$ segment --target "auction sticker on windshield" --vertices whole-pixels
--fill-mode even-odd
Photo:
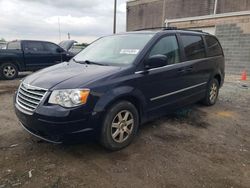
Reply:
[[[121,49],[120,54],[130,54],[134,55],[138,54],[140,50],[138,49]]]

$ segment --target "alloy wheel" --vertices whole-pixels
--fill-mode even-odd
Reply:
[[[131,112],[127,110],[123,110],[123,111],[118,112],[116,116],[114,118],[112,122],[111,131],[112,138],[115,142],[120,143],[122,143],[129,138],[129,137],[132,133],[134,126],[134,118]]]
[[[218,89],[216,83],[214,83],[211,85],[209,98],[212,103],[214,103],[217,97]]]
[[[3,73],[5,77],[10,78],[14,77],[16,73],[16,69],[12,66],[10,65],[8,65],[3,68]]]

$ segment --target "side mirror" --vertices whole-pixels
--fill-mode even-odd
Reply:
[[[65,51],[61,48],[57,48],[56,51],[59,53],[61,53]]]
[[[148,69],[156,68],[161,67],[168,65],[168,59],[166,55],[165,55],[157,54],[159,55],[154,55],[150,57],[150,58],[146,60],[145,64],[145,68]]]

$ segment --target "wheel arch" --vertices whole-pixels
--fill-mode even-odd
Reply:
[[[142,122],[142,118],[144,117],[146,102],[144,95],[139,91],[131,87],[119,87],[121,88],[117,88],[107,93],[103,96],[101,97],[97,103],[94,108],[94,112],[104,112],[108,110],[111,106],[120,101],[127,101],[133,104],[136,108],[138,112],[139,116],[139,121]]]
[[[222,83],[222,78],[220,74],[215,74],[214,76],[215,80],[216,78],[219,84],[220,87]]]
[[[2,64],[10,63],[14,64],[17,68],[19,72],[21,69],[20,64],[18,63],[19,62],[12,59],[0,59],[0,66],[4,65]]]
[[[143,114],[143,108],[141,103],[139,99],[136,97],[132,95],[122,95],[124,96],[120,96],[110,102],[106,107],[106,109],[108,109],[112,106],[120,101],[127,101],[134,105],[138,112],[139,116],[139,122],[141,122],[141,118]]]

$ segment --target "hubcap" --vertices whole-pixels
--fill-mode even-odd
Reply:
[[[218,89],[216,84],[214,83],[213,83],[210,90],[210,100],[213,104],[214,103],[217,97],[217,95]]]
[[[15,68],[9,65],[7,66],[5,66],[3,70],[4,75],[9,78],[12,78],[16,73],[16,72]]]
[[[122,110],[124,111],[120,111],[115,117],[112,122],[111,133],[112,137],[115,142],[121,143],[128,139],[132,132],[134,125],[134,119],[132,113],[126,110]]]

